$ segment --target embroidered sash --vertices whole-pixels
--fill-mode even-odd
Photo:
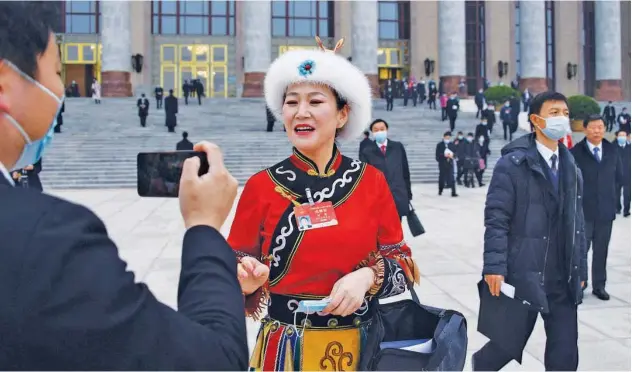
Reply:
[[[306,187],[310,189],[315,203],[327,201],[332,202],[334,208],[344,203],[354,191],[363,175],[367,164],[343,156],[340,166],[336,172],[328,177],[309,176],[305,171],[297,168],[288,158],[267,170],[268,175],[277,187],[281,187],[284,192],[292,197],[301,204],[308,202],[305,192]],[[275,228],[268,253],[270,260],[270,287],[278,284],[288,271],[292,260],[297,251],[306,231],[299,231],[294,214],[294,204],[290,202]]]

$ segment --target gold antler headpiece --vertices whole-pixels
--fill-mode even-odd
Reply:
[[[318,45],[321,50],[323,51],[335,53],[342,48],[342,47],[344,43],[344,38],[342,38],[336,43],[335,48],[331,50],[326,48],[323,43],[321,39],[317,36],[315,38]]]

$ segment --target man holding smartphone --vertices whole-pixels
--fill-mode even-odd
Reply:
[[[181,270],[178,291],[178,312],[157,301],[145,284],[135,282],[134,275],[126,270],[126,263],[119,258],[116,246],[109,238],[103,222],[88,209],[61,199],[15,186],[9,172],[37,162],[50,142],[58,112],[63,103],[64,88],[60,76],[61,63],[51,24],[43,11],[47,3],[29,2],[0,2],[0,207],[0,300],[0,366],[4,370],[246,370],[248,355],[244,302],[237,276],[237,262],[232,250],[218,231],[229,213],[237,193],[237,183],[224,166],[219,148],[207,142],[196,145],[194,150],[207,153],[210,172],[198,177],[200,161],[197,157],[185,161],[180,188],[180,208],[187,230],[183,241]]]

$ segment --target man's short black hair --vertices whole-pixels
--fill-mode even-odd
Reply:
[[[443,137],[450,136],[451,138],[452,134],[450,131],[446,131],[443,135]]]
[[[529,106],[528,115],[528,122],[530,123],[531,131],[535,129],[530,117],[533,114],[540,116],[542,107],[545,102],[552,101],[564,101],[568,106],[568,102],[566,96],[558,92],[552,91],[546,91],[535,96],[532,100]]]
[[[376,124],[381,122],[385,124],[385,125],[388,130],[389,126],[388,124],[385,120],[381,119],[375,119],[370,125],[369,130],[372,131],[373,126]]]
[[[463,134],[463,131],[459,131],[458,130],[457,135],[459,134]]]
[[[0,60],[8,60],[26,74],[34,78],[37,71],[37,58],[43,54],[48,46],[54,22],[61,17],[55,2],[23,1],[0,1]]]
[[[469,132],[468,131],[467,136],[473,136],[475,135],[471,132]]]
[[[187,139],[188,137],[188,132],[184,131],[182,134],[183,139]]]
[[[627,138],[627,134],[628,135],[626,131],[622,129],[619,129],[619,131],[618,129],[616,133],[617,137],[620,133],[624,133],[626,136]]]
[[[605,122],[604,124],[603,119],[600,114],[590,114],[590,115],[586,117],[583,123],[583,127],[586,128],[587,128],[588,124],[593,121],[600,120],[605,126]]]

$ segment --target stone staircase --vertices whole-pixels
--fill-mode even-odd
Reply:
[[[172,151],[181,137],[181,132],[187,130],[191,141],[210,140],[221,146],[227,167],[242,185],[253,174],[278,162],[290,154],[291,146],[279,123],[275,124],[275,131],[271,133],[265,132],[266,121],[263,99],[238,99],[204,100],[202,107],[196,103],[186,106],[180,101],[177,133],[168,133],[164,124],[164,113],[152,106],[145,129],[140,126],[134,99],[104,99],[99,106],[84,98],[71,98],[66,100],[66,110],[61,134],[57,134],[43,160],[43,170],[40,175],[45,188],[60,189],[83,188],[136,188],[136,157],[138,152],[163,151]],[[438,171],[434,156],[435,147],[449,123],[440,121],[440,111],[428,110],[427,106],[403,107],[400,101],[393,112],[385,112],[383,100],[374,103],[374,116],[385,119],[390,125],[389,138],[403,142],[407,149],[413,183],[437,182]],[[502,139],[502,128],[497,124],[491,146],[490,169],[494,165],[500,149],[505,143]],[[477,122],[473,113],[461,113],[456,130],[473,131]],[[340,144],[342,153],[354,158],[358,156],[358,141]],[[492,172],[486,172],[487,179]]]

